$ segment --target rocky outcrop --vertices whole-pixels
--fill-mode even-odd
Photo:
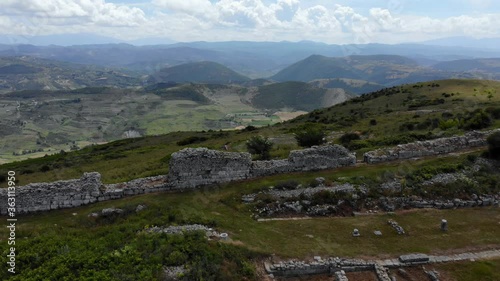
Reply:
[[[415,142],[406,144],[402,144],[395,147],[385,148],[367,152],[364,155],[364,162],[371,164],[403,159],[408,159],[429,156],[449,153],[475,147],[484,146],[487,144],[486,139],[489,135],[499,130],[482,132],[476,131],[466,133],[464,136],[457,136],[446,138],[441,138],[433,140]]]

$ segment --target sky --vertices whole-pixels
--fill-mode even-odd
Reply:
[[[166,38],[179,42],[204,41],[300,41],[305,40],[336,44],[396,43],[417,42],[446,37],[465,36],[477,38],[500,37],[500,0],[494,0],[302,0],[101,0],[0,0],[0,34],[13,38],[65,34],[94,34],[126,41],[148,38]]]

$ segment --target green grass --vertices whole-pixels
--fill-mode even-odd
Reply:
[[[18,216],[17,230],[20,270],[28,272],[34,276],[64,280],[62,276],[69,276],[75,280],[79,274],[86,276],[85,268],[93,268],[96,274],[102,274],[99,280],[129,279],[156,280],[152,277],[139,277],[139,275],[158,271],[159,265],[171,263],[174,256],[182,260],[183,254],[171,254],[178,250],[200,267],[217,272],[225,271],[243,275],[239,270],[252,258],[274,255],[283,258],[308,258],[315,255],[351,257],[374,257],[385,258],[413,252],[440,254],[444,251],[479,249],[499,246],[498,225],[500,218],[500,209],[496,207],[449,210],[424,210],[353,217],[316,218],[304,220],[273,221],[259,222],[251,218],[253,207],[242,203],[241,196],[290,179],[306,184],[321,176],[330,181],[357,181],[366,182],[383,180],[385,176],[416,171],[424,167],[440,167],[449,163],[461,163],[468,155],[450,156],[411,161],[369,165],[314,172],[286,174],[203,188],[181,193],[164,193],[148,194],[97,203],[75,208]],[[134,172],[153,173],[167,170],[168,151],[181,148],[171,144],[194,135],[209,138],[203,144],[209,146],[219,144],[226,134],[243,142],[250,133],[211,132],[207,133],[174,133],[159,137],[120,141],[75,152],[64,156],[59,155],[22,162],[17,168],[23,168],[50,163],[66,163],[75,165],[43,173],[22,174],[18,176],[22,183],[64,172],[64,176],[75,174],[81,175],[83,169],[92,167],[105,170],[104,181],[145,176]],[[163,225],[197,223],[215,225],[218,231],[230,233],[231,245],[207,242],[200,238],[179,239],[162,236],[141,236],[136,232],[153,225]],[[87,215],[109,207],[115,207],[127,210],[125,216],[107,220],[94,220]],[[492,270],[495,265],[486,264],[475,269],[475,276],[496,276]],[[387,219],[395,219],[406,231],[408,235],[400,236],[387,224]],[[439,229],[439,223],[444,217],[449,221],[449,231],[443,234]],[[139,204],[147,204],[147,209],[137,214],[132,210]],[[353,238],[350,232],[357,227],[361,232],[361,237]],[[6,246],[7,232],[1,232],[0,244]],[[382,230],[383,236],[374,236],[373,230]],[[248,266],[245,276],[252,276],[252,268]],[[20,275],[17,280],[36,280]],[[227,280],[244,280],[238,275]],[[140,162],[140,158],[148,158],[150,162]],[[145,167],[143,163],[150,163],[152,167]],[[80,166],[78,161],[85,163]]]
[[[478,280],[485,281],[495,281],[500,280],[500,259],[492,259],[494,260],[489,260],[470,262],[464,262],[448,264],[436,265],[436,268],[440,271],[446,271],[448,275],[450,275],[457,281],[474,281]]]
[[[147,213],[139,216],[132,215],[125,220],[117,222],[119,226],[126,227],[141,228],[147,225],[165,225],[167,215],[175,211],[178,221],[195,222],[214,222],[221,231],[228,232],[233,240],[253,251],[268,254],[274,254],[284,257],[306,257],[314,255],[355,256],[393,256],[411,252],[438,253],[445,250],[500,245],[497,222],[500,218],[500,210],[496,208],[482,208],[451,210],[427,210],[415,212],[399,212],[394,215],[381,214],[368,216],[350,217],[316,218],[307,220],[258,222],[252,219],[250,206],[240,202],[241,195],[253,192],[263,187],[291,178],[301,182],[307,182],[320,175],[328,179],[353,176],[360,173],[360,168],[345,168],[339,170],[276,176],[216,187],[209,187],[190,192],[180,193],[163,193],[143,195],[112,201],[102,202],[82,207],[19,217],[19,236],[38,236],[56,223],[59,227],[68,227],[77,231],[88,231],[89,219],[86,214],[108,207],[125,207],[140,204],[148,205]],[[375,177],[385,171],[398,169],[398,166],[382,165],[375,167],[364,167],[363,174],[367,177]],[[400,236],[385,222],[389,219],[394,219],[407,230],[408,235]],[[449,222],[449,231],[443,234],[439,229],[439,221],[445,217]],[[350,234],[355,227],[361,231],[362,236],[354,239]],[[378,237],[372,234],[374,230],[381,230],[384,236]],[[75,212],[78,216],[70,216]]]

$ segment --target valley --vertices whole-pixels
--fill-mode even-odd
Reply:
[[[389,280],[431,280],[433,274],[447,281],[497,280],[499,260],[500,144],[500,88],[497,51],[420,45],[331,45],[309,42],[197,42],[141,47],[124,44],[72,46],[0,46],[0,177],[2,218],[7,219],[8,186],[16,186],[17,275],[1,272],[1,280],[346,280]],[[2,252],[10,234],[2,231],[0,238]],[[4,253],[0,259],[6,265],[8,257]],[[15,182],[7,177],[15,172]]]

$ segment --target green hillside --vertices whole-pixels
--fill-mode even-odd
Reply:
[[[218,63],[208,61],[188,63],[170,67],[164,68],[149,76],[149,81],[157,83],[160,82],[168,82],[170,81],[184,83],[184,82],[205,83],[225,84],[247,82],[245,81],[250,81],[250,78],[244,76]]]
[[[404,57],[392,55],[351,56],[347,57],[328,57],[317,55],[313,55],[282,70],[270,78],[280,81],[302,81],[307,82],[316,79],[341,78],[345,78],[366,80],[383,84],[387,84],[391,77],[400,74],[406,74],[414,71],[418,67],[417,63],[410,59]]]
[[[388,146],[420,140],[453,135],[476,129],[500,128],[500,82],[481,80],[443,80],[388,88],[371,94],[367,94],[328,108],[317,110],[287,122],[246,131],[217,131],[174,133],[159,136],[117,141],[104,145],[92,146],[79,151],[3,165],[0,170],[17,169],[23,174],[22,183],[79,177],[83,171],[100,171],[105,182],[118,182],[132,179],[141,176],[166,173],[170,154],[185,147],[176,143],[184,140],[190,146],[201,146],[218,149],[228,142],[234,151],[246,151],[245,141],[255,135],[264,135],[275,139],[276,144],[271,152],[273,158],[285,158],[290,150],[297,149],[293,134],[306,128],[321,128],[326,134],[329,141],[341,144],[340,137],[347,133],[356,133],[360,138],[345,143],[349,148],[358,152],[357,156],[362,157],[362,152],[384,146]],[[158,102],[162,98],[151,95],[148,100]],[[157,124],[151,119],[145,119],[145,123]],[[44,165],[50,167],[49,171],[42,171]],[[196,120],[191,116],[190,125]],[[188,142],[193,137],[198,141]],[[145,114],[143,119],[153,115]],[[204,117],[206,112],[199,111]],[[257,117],[247,115],[249,119]],[[179,104],[194,104],[191,102]]]
[[[317,55],[313,55],[286,68],[270,78],[279,81],[300,81],[307,82],[318,79],[334,79],[339,78],[363,80],[373,83],[389,86],[407,83],[413,83],[421,81],[427,81],[455,77],[457,74],[421,67],[414,61],[405,57],[393,55],[375,55],[359,56],[337,57],[328,57]]]
[[[106,142],[129,137],[163,134],[178,131],[191,131],[233,129],[239,126],[266,126],[291,118],[284,115],[279,115],[277,111],[292,112],[300,110],[308,111],[342,102],[351,97],[340,90],[320,89],[301,82],[286,83],[257,87],[248,87],[236,85],[206,84],[178,84],[173,82],[153,84],[143,88],[130,89],[108,88],[85,88],[74,90],[45,91],[35,90],[10,92],[0,96],[0,105],[4,110],[0,112],[0,163],[13,161],[55,153],[61,150],[70,151],[90,144]]]
[[[326,88],[340,88],[346,91],[354,94],[359,95],[376,91],[380,90],[385,87],[376,83],[370,82],[363,80],[350,79],[344,78],[332,78],[330,79],[318,79],[310,81],[309,84],[313,85],[317,87]]]
[[[387,213],[373,204],[388,198],[423,198],[425,200],[466,200],[500,192],[499,162],[480,158],[486,148],[431,157],[369,165],[359,162],[356,166],[337,169],[278,175],[221,184],[183,192],[166,192],[138,195],[74,208],[19,216],[16,226],[17,275],[0,272],[0,280],[165,280],[165,267],[179,266],[187,271],[179,275],[181,280],[261,280],[268,277],[263,271],[263,261],[310,260],[312,256],[375,259],[397,258],[399,255],[417,252],[436,255],[498,249],[500,236],[498,236],[499,209],[495,206],[470,207],[470,208],[402,210]],[[115,183],[147,176],[167,174],[171,154],[186,147],[207,147],[216,150],[227,144],[230,151],[246,151],[245,142],[253,136],[266,135],[274,143],[271,158],[277,159],[286,157],[291,149],[297,149],[293,133],[316,128],[326,132],[328,142],[341,143],[347,139],[343,135],[357,135],[344,143],[360,156],[364,150],[441,136],[458,135],[470,130],[500,128],[500,82],[483,80],[442,80],[388,88],[364,95],[331,107],[314,111],[285,123],[267,127],[251,127],[238,131],[173,132],[158,136],[131,138],[39,158],[0,165],[0,176],[15,171],[18,186],[34,182],[79,178],[84,172],[100,171],[104,183]],[[321,177],[326,185],[348,183],[361,186],[367,192],[356,188],[355,193],[319,192],[309,198],[315,207],[332,199],[352,213],[300,218],[296,213],[285,213],[279,220],[257,221],[258,209],[277,203],[276,198],[267,196],[266,192],[288,186],[316,187]],[[427,268],[438,269],[441,276],[458,276],[449,280],[498,280],[499,259],[465,261],[461,263],[431,264]],[[166,98],[199,99],[196,89],[206,91],[212,106],[216,97],[228,98],[233,85],[158,85],[149,89],[160,94],[154,98],[157,103]],[[203,232],[174,235],[147,232],[152,226],[203,224],[229,234],[229,241],[207,240]],[[418,183],[443,173],[469,171],[467,180],[414,187],[412,183]],[[117,89],[101,89],[100,92],[117,98],[124,96],[134,102],[130,93],[115,92]],[[388,219],[397,221],[407,232],[401,236],[388,224]],[[92,215],[106,208],[119,208],[124,211],[110,215]],[[380,188],[383,183],[394,181],[401,183],[401,189]],[[254,203],[242,202],[241,197],[253,193],[258,194]],[[70,91],[75,97],[94,97],[98,94]],[[439,222],[446,217],[450,231],[440,231]],[[153,100],[154,93],[140,93],[143,99]],[[305,194],[288,199],[304,203]],[[7,177],[0,177],[0,187],[7,187]],[[352,229],[360,229],[361,237],[352,237]],[[7,241],[9,232],[0,233],[0,241]],[[424,274],[420,267],[404,269]],[[239,99],[250,93],[244,91],[235,96]],[[384,234],[380,236],[370,234],[379,229]],[[45,92],[41,94],[54,98],[53,92]],[[4,255],[0,259],[5,265],[8,256]],[[32,93],[25,93],[27,99],[32,99]],[[146,207],[138,212],[138,204]]]

